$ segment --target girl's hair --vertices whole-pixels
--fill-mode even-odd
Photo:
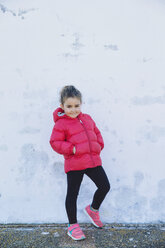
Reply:
[[[66,99],[70,97],[74,97],[73,98],[75,97],[79,99],[82,104],[82,96],[81,92],[72,85],[66,85],[68,86],[64,86],[61,91],[60,94],[60,103],[63,105]]]

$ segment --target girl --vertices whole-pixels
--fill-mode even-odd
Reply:
[[[87,215],[95,226],[99,228],[103,226],[99,216],[99,208],[110,188],[109,182],[101,163],[100,153],[104,146],[103,139],[100,132],[92,118],[87,114],[81,113],[82,96],[79,90],[74,87],[73,85],[63,87],[60,98],[60,107],[55,110],[53,114],[55,124],[51,135],[50,142],[51,147],[58,153],[63,155],[65,159],[64,169],[67,176],[67,193],[65,205],[69,222],[67,234],[74,240],[81,240],[86,238],[77,221],[77,199],[80,187],[84,174],[85,174],[97,185],[97,189],[93,197],[92,204],[87,206],[84,210]]]

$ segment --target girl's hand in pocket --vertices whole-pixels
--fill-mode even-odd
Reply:
[[[73,154],[77,153],[76,152],[76,149],[74,145],[73,150]]]

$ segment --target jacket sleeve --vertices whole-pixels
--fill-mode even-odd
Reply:
[[[96,124],[90,115],[87,115],[92,121],[94,125],[94,131],[97,137],[97,141],[101,147],[101,150],[103,150],[104,146],[104,141],[100,131],[96,125]]]
[[[103,138],[100,131],[96,125],[94,121],[94,130],[97,136],[97,140],[101,147],[101,151],[104,147],[104,143]]]
[[[101,147],[101,151],[104,147],[104,143],[103,138],[100,131],[96,125],[95,121],[94,121],[90,115],[88,115],[93,122],[94,124],[94,131],[96,134],[98,143],[99,143]]]
[[[71,143],[67,141],[65,141],[65,132],[63,128],[58,124],[61,124],[57,122],[54,126],[50,139],[50,144],[54,151],[55,151],[60,154],[66,155],[70,155],[73,154],[73,149],[74,145]]]

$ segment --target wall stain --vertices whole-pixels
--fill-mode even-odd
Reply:
[[[135,181],[134,184],[135,188],[136,187],[140,185],[143,181],[144,180],[144,176],[142,172],[138,171],[134,174]]]
[[[6,151],[4,152],[8,151],[8,146],[6,144],[2,144],[1,146],[0,144],[0,151]]]
[[[80,54],[75,54],[68,52],[69,53],[65,53],[62,55],[66,58],[78,58]]]
[[[157,190],[157,194],[155,198],[151,199],[150,204],[151,208],[153,211],[162,213],[162,209],[164,209],[165,207],[165,189],[164,191],[165,187],[165,179],[163,179],[159,181]],[[161,220],[163,217],[164,216],[161,216]],[[165,220],[165,215],[164,218]]]
[[[150,57],[146,58],[148,57],[144,57],[136,60],[138,61],[136,62],[141,63],[146,63],[153,60],[152,59],[151,57],[149,58]]]
[[[3,97],[4,96],[4,92],[2,91],[0,91],[0,97]]]
[[[4,6],[5,5],[0,4],[0,10],[4,13],[8,12],[12,14],[14,16],[16,16],[16,13],[13,11]]]
[[[16,68],[16,71],[21,78],[23,77],[22,70],[20,68]]]
[[[123,145],[124,143],[124,141],[123,140],[119,140],[120,145]]]
[[[61,161],[57,161],[52,164],[51,176],[54,178],[56,185],[60,186],[60,192],[58,192],[58,196],[59,194],[62,198],[64,196],[64,192],[66,192],[66,180],[65,182],[66,178],[63,176],[65,176],[64,169],[64,163],[60,162]]]
[[[144,212],[144,209],[147,204],[147,198],[143,196],[140,196],[136,190],[127,186],[123,186],[121,187],[116,189],[115,192],[114,201],[115,199],[115,210],[119,216],[124,216],[122,215],[129,216],[130,220],[131,218],[131,216],[137,216],[137,218],[140,218],[140,214]]]
[[[106,132],[109,132],[109,127],[108,126],[104,126],[102,130]]]
[[[19,16],[17,17],[21,17],[21,19],[24,19],[24,15],[29,13],[30,12],[38,10],[38,9],[31,8],[29,9],[19,9],[17,13],[14,11],[10,9],[9,9],[5,6],[1,4],[0,5],[0,9],[3,13],[7,13],[7,12],[11,13],[14,17]]]
[[[116,137],[117,137],[117,133],[116,130],[112,130],[110,133]]]
[[[139,135],[140,133],[141,138],[154,143],[155,142],[159,142],[157,141],[161,138],[164,138],[165,134],[165,127],[154,126],[150,127],[152,126],[143,126],[145,127],[141,127],[139,131]]]
[[[153,120],[148,120],[150,119],[146,120],[146,122],[150,124],[152,121]]]
[[[100,103],[100,99],[88,98],[87,103],[89,104],[93,104]]]
[[[139,147],[141,145],[141,141],[137,140],[135,142]]]
[[[84,48],[84,45],[80,43],[79,39],[80,40],[79,34],[75,33],[73,36],[75,37],[75,40],[73,44],[72,42],[72,49],[76,50],[80,50],[83,46]]]
[[[109,44],[108,45],[104,45],[104,47],[107,51],[108,50],[118,51],[119,49],[117,45]]]
[[[159,181],[158,186],[158,195],[164,196],[165,198],[165,179],[163,179]]]
[[[42,151],[38,151],[36,150],[34,145],[32,144],[24,144],[21,149],[21,155],[19,160],[20,164],[19,169],[19,177],[17,178],[18,180],[27,181],[31,181],[32,179],[35,175],[38,169],[41,169],[41,167],[43,171],[46,167],[49,161],[49,158],[46,152]]]
[[[141,106],[156,104],[165,104],[165,95],[155,97],[148,95],[147,95],[143,97],[138,97],[136,96],[131,99],[131,103],[136,106],[137,105],[143,105]]]
[[[47,99],[48,95],[47,94],[47,90],[45,89],[41,89],[39,90],[32,90],[24,91],[23,94],[23,98],[26,99],[32,99],[36,100],[36,98],[39,98],[43,100],[43,99]]]
[[[40,132],[40,130],[29,126],[27,127],[26,127],[20,131],[19,132],[19,133],[24,134],[35,134]]]
[[[19,9],[18,14],[17,15],[21,17],[23,20],[24,18],[24,16],[22,15],[29,14],[27,13],[32,12],[37,10],[39,9],[31,8],[29,9]]]

